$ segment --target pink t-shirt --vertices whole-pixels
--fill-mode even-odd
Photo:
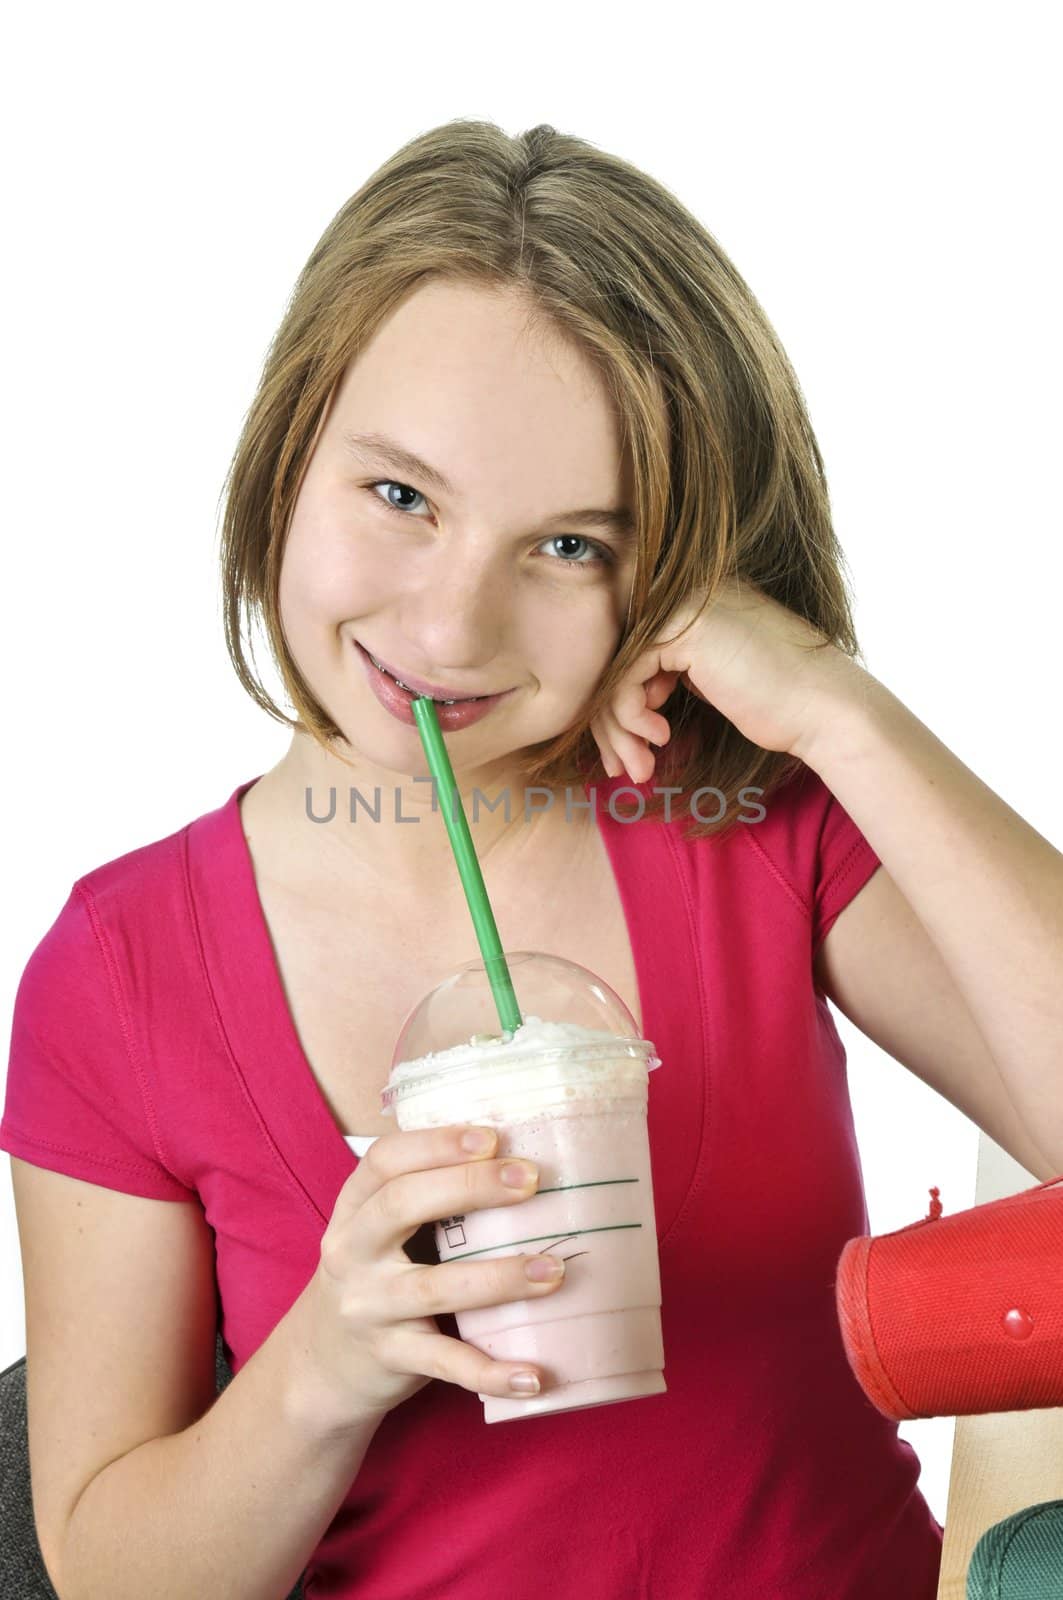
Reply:
[[[812,972],[813,955],[835,918],[877,868],[875,853],[818,777],[808,768],[725,837],[684,843],[678,806],[671,822],[617,821],[605,804],[617,789],[616,816],[633,816],[636,798],[623,778],[597,785],[597,813],[629,928],[645,1028],[664,1064],[650,1075],[649,1126],[661,1273],[666,1395],[486,1427],[476,1394],[436,1380],[387,1415],[306,1572],[308,1600],[542,1600],[543,1591],[584,1600],[935,1600],[942,1532],[918,1489],[919,1459],[864,1396],[846,1362],[834,1304],[835,1265],[846,1240],[869,1230],[842,1044]],[[337,1194],[359,1159],[320,1093],[292,1026],[236,805],[251,779],[216,810],[83,876],[28,961],[17,992],[0,1148],[33,1164],[128,1193],[201,1205],[215,1236],[221,1332],[237,1373],[308,1283]],[[440,1317],[440,1330],[456,1338],[454,1317]]]

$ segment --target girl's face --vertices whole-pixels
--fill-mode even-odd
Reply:
[[[425,767],[417,727],[394,716],[375,694],[365,651],[409,683],[413,677],[462,697],[509,692],[480,720],[452,732],[440,716],[455,770],[501,773],[507,755],[555,736],[577,719],[618,646],[633,575],[634,535],[629,531],[632,482],[629,463],[622,459],[619,421],[597,373],[573,348],[524,329],[527,304],[512,295],[436,280],[419,288],[394,312],[347,370],[326,411],[296,503],[281,565],[280,612],[287,643],[308,684],[365,764],[405,775]],[[354,435],[383,435],[433,468],[446,485],[410,462],[398,461]],[[606,511],[618,512],[618,526],[602,518]]]

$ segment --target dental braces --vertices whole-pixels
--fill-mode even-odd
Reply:
[[[418,692],[390,673],[370,654],[370,659],[376,668],[390,678],[410,694],[418,694]],[[460,703],[469,703],[487,698],[485,695],[480,697],[469,697],[463,700],[446,699],[438,700],[433,697],[427,697],[433,699],[433,703],[450,706]]]

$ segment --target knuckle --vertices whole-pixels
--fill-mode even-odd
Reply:
[[[348,1292],[340,1298],[338,1305],[339,1324],[348,1333],[360,1333],[366,1326],[363,1304],[353,1292]]]
[[[438,1303],[438,1291],[433,1276],[433,1268],[421,1267],[412,1274],[410,1281],[413,1300],[422,1311],[431,1311]]]
[[[357,1305],[356,1298],[351,1290],[347,1289],[340,1296],[337,1303],[339,1318],[346,1325],[351,1325],[357,1320]]]
[[[466,1196],[470,1198],[478,1196],[481,1192],[481,1185],[485,1182],[481,1174],[486,1171],[491,1172],[491,1181],[495,1180],[497,1176],[498,1166],[496,1162],[465,1163],[460,1169],[462,1176],[462,1183]]]
[[[368,1172],[376,1183],[384,1183],[389,1175],[384,1169],[383,1159],[380,1150],[381,1139],[377,1139],[360,1157],[356,1172],[364,1171]]]
[[[386,1134],[378,1137],[359,1160],[359,1167],[367,1167],[376,1179],[382,1183],[395,1176],[397,1171],[393,1158],[393,1135]]]
[[[479,1368],[476,1380],[476,1387],[480,1393],[497,1395],[504,1393],[511,1399],[505,1377],[499,1372],[497,1363],[489,1357],[485,1357]]]
[[[421,1372],[424,1377],[446,1383],[451,1383],[455,1381],[454,1375],[449,1369],[444,1359],[436,1353],[424,1356],[419,1364]]]
[[[331,1276],[338,1276],[342,1269],[343,1263],[343,1247],[338,1231],[327,1229],[320,1240],[319,1255],[321,1264]]]
[[[408,1187],[402,1178],[396,1178],[383,1184],[374,1197],[373,1201],[381,1218],[390,1225],[404,1222],[408,1201]]]
[[[377,1173],[379,1178],[393,1178],[400,1170],[400,1156],[403,1148],[402,1139],[406,1137],[401,1133],[381,1133],[378,1139],[374,1139],[358,1166],[369,1166],[371,1173]]]
[[[430,1379],[437,1378],[445,1378],[444,1362],[439,1348],[440,1338],[427,1338],[420,1336],[414,1342],[404,1341],[396,1366],[397,1370],[401,1362],[401,1370]]]
[[[495,1270],[496,1287],[500,1295],[512,1296],[515,1280],[526,1293],[533,1287],[524,1275],[524,1262],[526,1258],[520,1251],[512,1255],[499,1259]]]

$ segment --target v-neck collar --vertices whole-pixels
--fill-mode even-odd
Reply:
[[[262,1136],[326,1223],[341,1187],[359,1163],[313,1075],[291,1016],[259,894],[238,802],[259,778],[240,783],[223,806],[199,819],[189,829],[189,872],[206,972],[231,1058]],[[705,1005],[677,1004],[696,990],[703,995],[695,926],[678,861],[678,845],[661,822],[619,822],[605,809],[617,779],[598,787],[593,817],[604,841],[627,924],[637,982],[644,1037],[653,1041],[662,1064],[650,1077],[649,1113],[658,1231],[661,1240],[677,1219],[696,1172],[707,1109],[709,1054]]]

